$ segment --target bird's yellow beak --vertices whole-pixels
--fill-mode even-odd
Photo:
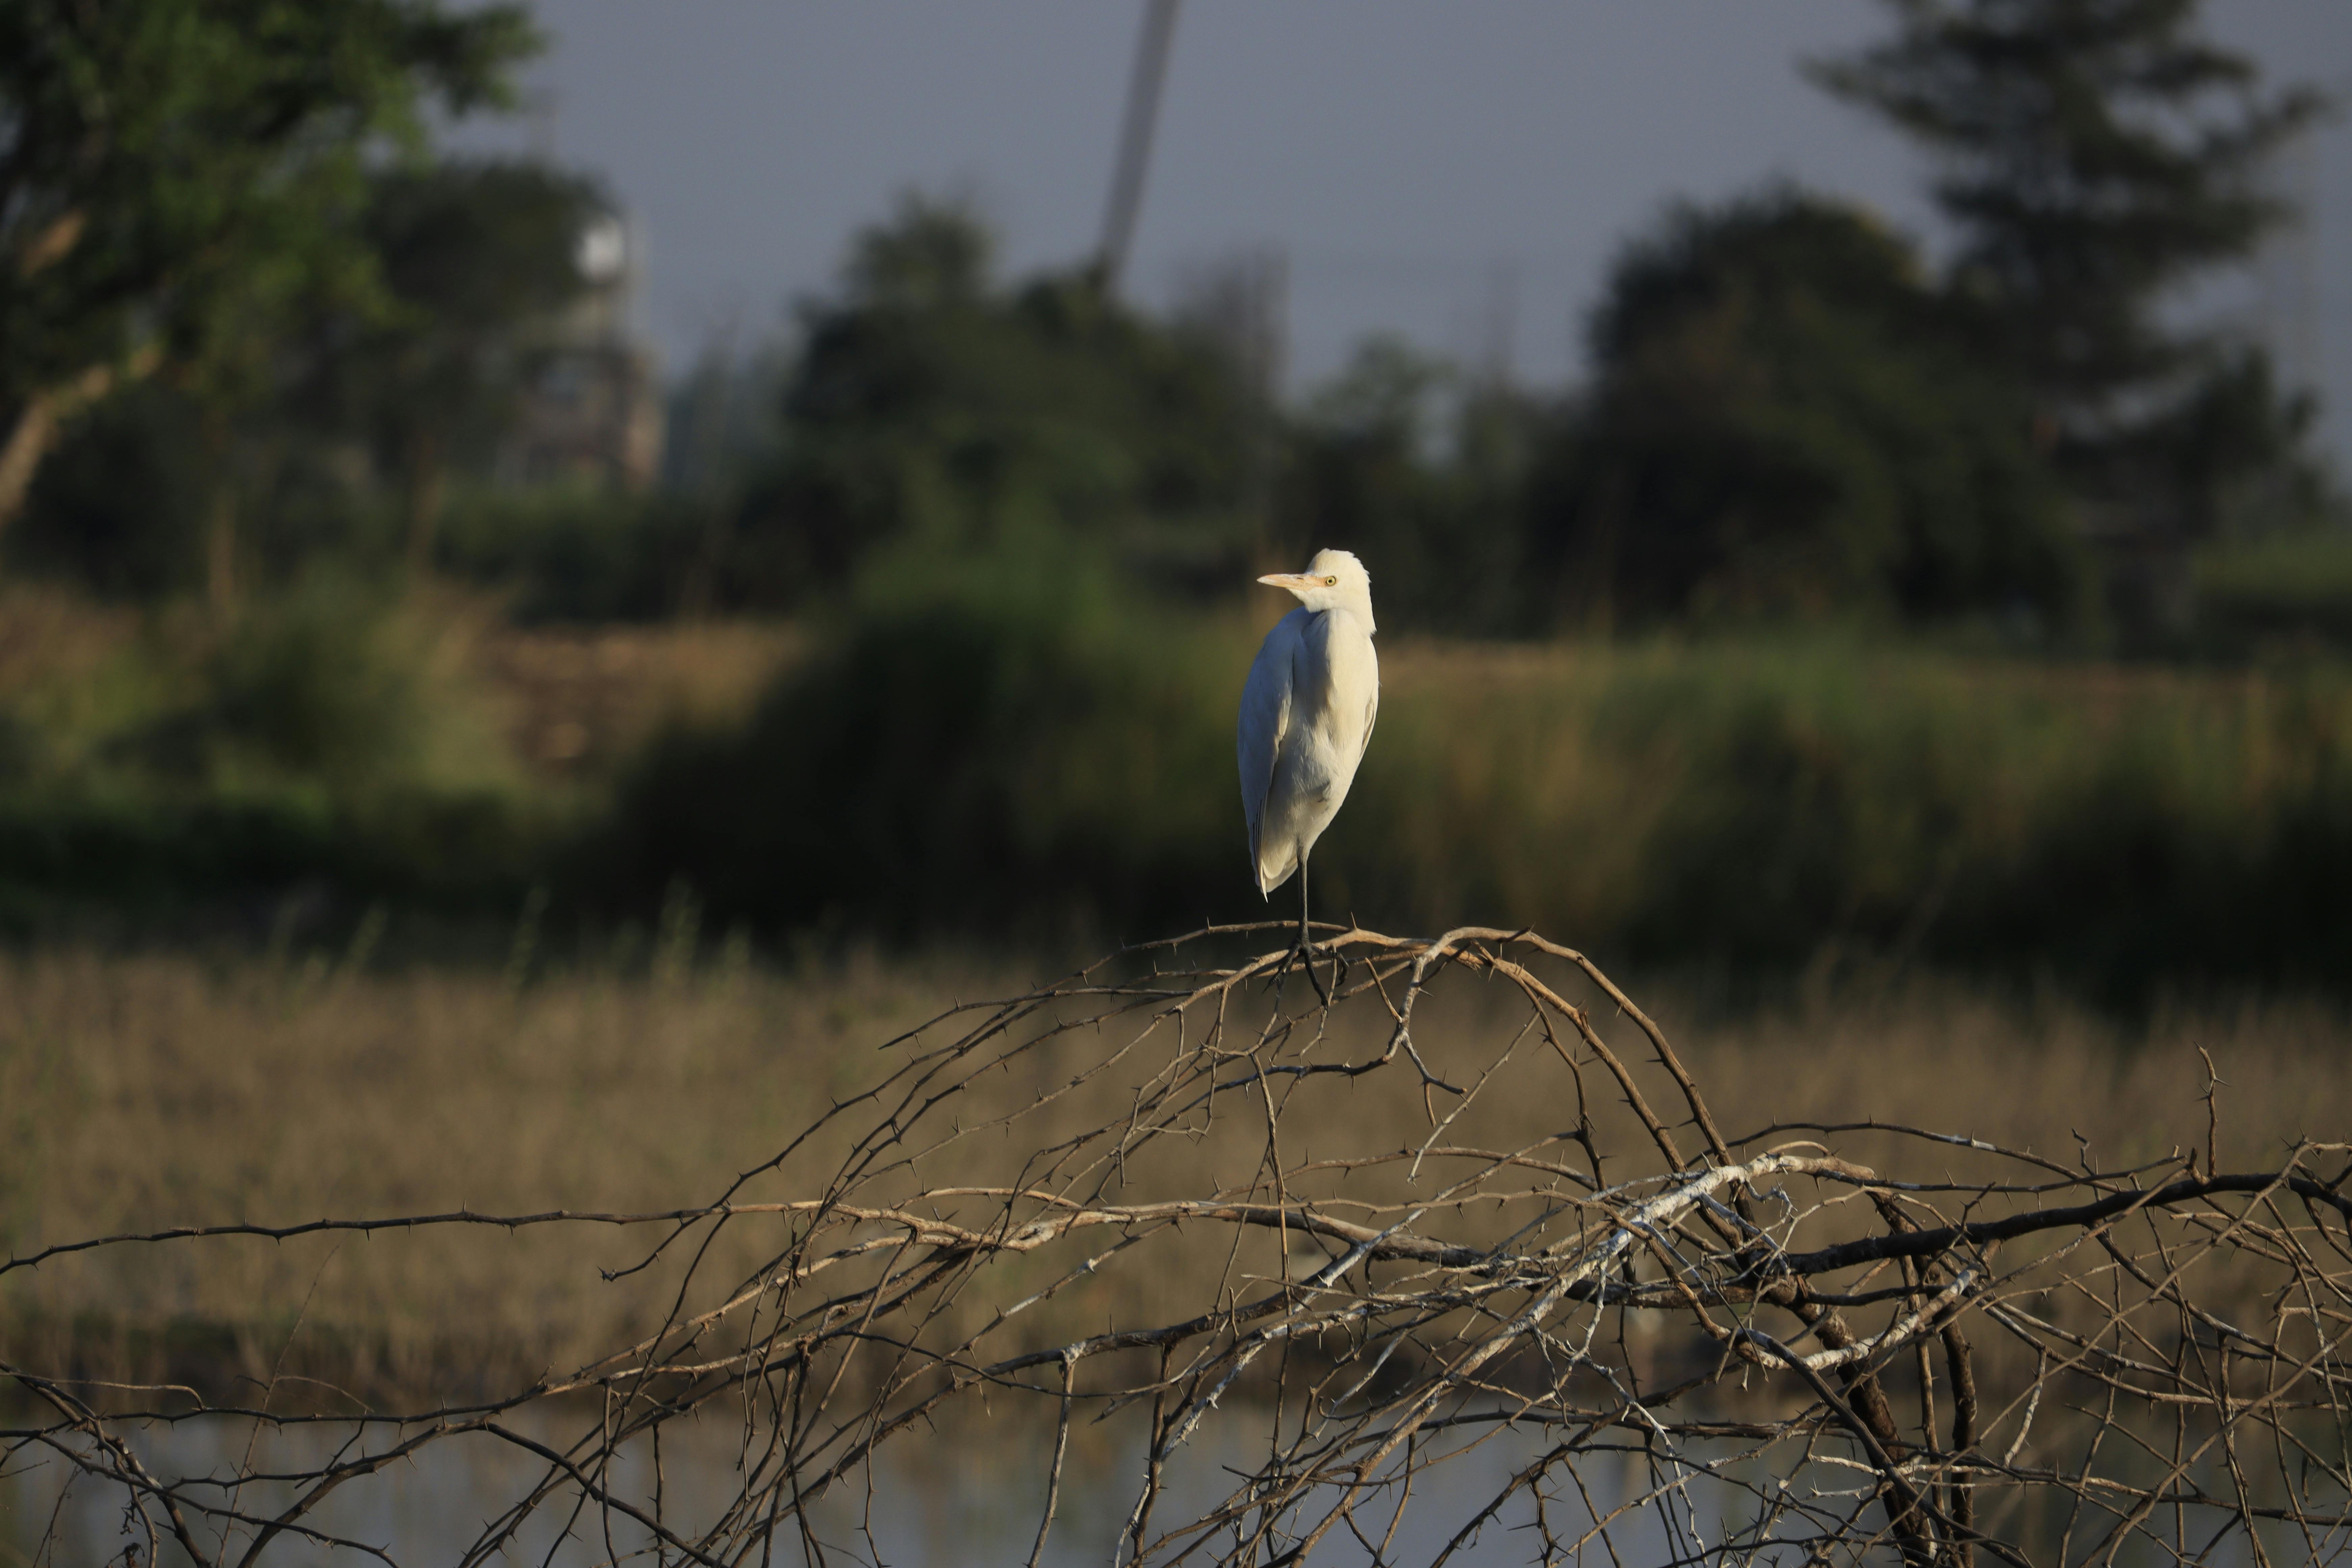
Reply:
[[[1275,574],[1262,576],[1256,580],[1261,584],[1279,587],[1296,593],[1303,592],[1320,585],[1320,580],[1310,574]]]

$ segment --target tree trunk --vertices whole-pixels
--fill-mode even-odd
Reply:
[[[58,430],[57,399],[48,392],[36,392],[19,411],[5,444],[0,446],[0,533],[4,531],[22,510],[39,465],[55,445]]]
[[[216,616],[224,617],[234,608],[236,593],[236,494],[231,473],[231,434],[226,417],[217,410],[207,410],[203,426],[212,487],[206,510],[205,576],[207,603]]]
[[[438,522],[446,497],[446,470],[441,459],[441,442],[436,433],[422,430],[409,442],[408,506],[406,555],[410,584],[421,584],[433,570]]]
[[[234,606],[236,596],[236,501],[226,484],[216,487],[209,506],[206,536],[206,600],[215,615],[226,616]]]
[[[0,533],[4,533],[24,507],[40,465],[55,447],[65,421],[121,385],[144,378],[160,364],[160,353],[152,345],[138,350],[119,371],[114,364],[93,365],[64,382],[32,392],[19,409],[4,445],[0,443]]]

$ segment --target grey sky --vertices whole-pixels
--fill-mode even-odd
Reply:
[[[1523,378],[1557,382],[1577,368],[1576,329],[1616,247],[1674,197],[1712,199],[1776,175],[1857,199],[1933,240],[1918,162],[1899,139],[1801,81],[1801,58],[1853,46],[1883,29],[1884,12],[1864,0],[1188,0],[1180,24],[1130,281],[1145,300],[1167,299],[1189,270],[1250,248],[1287,256],[1293,382],[1328,374],[1361,333],[1387,328],[1464,358],[1507,351]],[[1120,0],[536,0],[554,47],[529,79],[552,109],[538,123],[467,135],[472,145],[550,145],[561,161],[603,174],[644,234],[646,267],[637,316],[677,367],[714,339],[746,342],[780,329],[790,300],[826,287],[850,233],[909,187],[969,191],[999,225],[1013,268],[1077,259],[1096,240],[1139,4]],[[2340,120],[2314,137],[2305,179],[2315,199],[2305,307],[2294,288],[2243,279],[2211,291],[2211,307],[2312,326],[2317,342],[2305,353],[2329,397],[2328,443],[2352,470],[2352,121]],[[2279,76],[2352,86],[2352,6],[2342,0],[2216,0],[2210,25]]]

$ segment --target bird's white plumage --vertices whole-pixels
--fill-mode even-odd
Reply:
[[[1237,729],[1237,751],[1253,870],[1262,892],[1268,894],[1300,868],[1345,800],[1378,715],[1379,677],[1368,575],[1352,553],[1324,550],[1307,573],[1260,579],[1295,593],[1301,602],[1265,637],[1244,685]]]

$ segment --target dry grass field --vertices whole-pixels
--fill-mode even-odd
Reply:
[[[1018,992],[1029,978],[970,958],[859,959],[786,973],[733,955],[698,963],[674,951],[636,973],[556,971],[520,986],[495,972],[370,973],[345,963],[118,956],[53,949],[0,960],[0,1237],[12,1255],[74,1238],[172,1226],[438,1213],[667,1209],[711,1201],[826,1108],[898,1063],[876,1047],[955,1002]],[[2205,1142],[2205,1050],[2218,1068],[2221,1168],[2268,1168],[2296,1137],[2341,1140],[2352,1128],[2351,1020],[2326,1005],[2284,1002],[2166,1013],[2130,1028],[2063,1001],[2017,1002],[1922,979],[1881,990],[1828,992],[1736,1020],[1700,1020],[1668,983],[1637,990],[1670,1030],[1734,1138],[1769,1122],[1894,1121],[1987,1137],[2072,1164],[2083,1152],[2108,1170]],[[451,1391],[580,1361],[666,1310],[648,1277],[611,1284],[598,1273],[642,1255],[642,1233],[568,1227],[439,1229],[97,1251],[0,1277],[0,1358],[113,1379],[325,1378],[349,1388]],[[1481,1137],[1539,1139],[1573,1121],[1569,1107],[1507,1096]],[[1241,1130],[1191,1154],[1214,1183],[1246,1179],[1255,1135]],[[719,1235],[715,1276],[754,1268],[773,1237],[743,1226]],[[1485,1004],[1474,986],[1451,999],[1430,1048],[1475,1037]],[[1098,1121],[1108,1085],[1047,1110],[1024,1139]],[[979,1141],[956,1155],[974,1171],[1019,1169],[1027,1152]],[[1593,1021],[1636,1055],[1633,1026],[1601,1011]],[[1841,1152],[1873,1159],[1871,1135],[1844,1134]],[[1041,1084],[1070,1062],[1038,1061]],[[1358,1146],[1383,1131],[1349,1127]]]

